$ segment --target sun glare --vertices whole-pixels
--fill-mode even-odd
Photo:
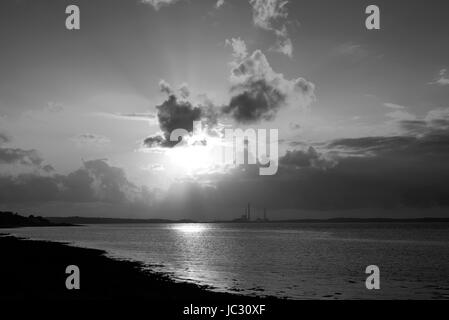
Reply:
[[[221,152],[220,154],[219,143],[214,138],[208,137],[206,144],[188,144],[181,146],[177,146],[167,151],[168,160],[171,166],[186,174],[205,173],[211,172],[214,169],[218,168],[222,165]]]
[[[202,232],[206,230],[206,228],[204,225],[200,224],[181,224],[173,227],[173,229],[179,231],[183,233],[198,233]]]

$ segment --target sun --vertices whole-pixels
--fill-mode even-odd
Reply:
[[[189,140],[184,145],[176,146],[166,151],[167,158],[170,166],[177,171],[187,174],[206,173],[216,170],[222,169],[223,165],[223,158],[221,146],[221,139],[209,136],[203,139]],[[199,141],[202,143],[197,143]]]
[[[191,146],[187,146],[175,147],[167,152],[168,158],[172,165],[185,171],[191,173],[198,170],[202,169],[206,169],[211,166],[213,166],[213,161],[208,148],[204,146]]]

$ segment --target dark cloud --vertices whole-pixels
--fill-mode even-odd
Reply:
[[[403,120],[398,122],[403,131],[403,135],[391,136],[367,137],[335,140],[328,144],[328,148],[337,150],[343,153],[351,153],[355,155],[366,155],[377,156],[381,155],[393,157],[408,157],[411,159],[418,157],[439,157],[449,155],[449,109],[439,109],[429,112],[425,119],[409,120]]]
[[[298,153],[293,158],[291,154],[285,158],[280,159],[281,164],[276,176],[263,177],[250,170],[234,172],[231,176],[218,178],[215,189],[205,189],[201,196],[194,199],[185,199],[184,202],[196,201],[196,206],[211,208],[223,206],[228,207],[243,207],[247,201],[257,206],[267,206],[269,211],[280,210],[313,210],[322,211],[375,209],[426,208],[445,207],[449,205],[449,192],[447,188],[449,173],[448,156],[442,164],[440,156],[431,162],[419,155],[401,159],[384,155],[369,157],[348,157],[342,158],[332,166],[324,169],[312,164],[316,156]]]
[[[413,135],[422,135],[447,133],[449,130],[449,108],[444,109],[438,109],[430,111],[423,119],[410,120],[406,121],[400,121],[400,125],[403,130],[407,133]]]
[[[0,145],[10,142],[10,137],[5,133],[0,132]]]
[[[55,171],[54,167],[51,165],[44,165],[42,168],[43,171],[47,173],[50,173]]]
[[[144,145],[147,147],[172,147],[178,143],[177,141],[170,141],[170,134],[176,129],[183,129],[189,132],[193,132],[193,122],[201,120],[201,115],[202,113],[201,108],[192,106],[191,102],[179,100],[177,96],[173,94],[170,94],[167,99],[160,105],[156,107],[158,111],[157,115],[160,128],[162,131],[162,135],[152,136],[144,140]]]
[[[121,168],[111,166],[104,160],[85,161],[84,166],[81,170],[87,172],[90,179],[90,186],[95,198],[107,202],[123,202],[132,199],[137,189],[135,185],[128,181],[124,172]]]
[[[305,148],[303,143],[297,143],[302,149],[289,151],[279,159],[278,173],[274,176],[258,176],[258,167],[244,166],[237,168],[227,175],[205,176],[204,181],[214,181],[214,188],[205,188],[200,192],[196,192],[191,199],[184,199],[177,206],[195,206],[195,208],[243,208],[248,201],[257,206],[266,206],[270,211],[279,210],[308,211],[312,212],[357,210],[372,215],[388,210],[395,214],[403,213],[410,209],[423,209],[421,216],[425,215],[426,209],[444,208],[449,206],[449,192],[447,186],[449,179],[449,133],[447,129],[445,112],[433,113],[416,122],[401,122],[401,125],[413,126],[413,130],[404,130],[403,135],[391,136],[365,137],[335,140]]]
[[[29,166],[39,166],[42,164],[43,160],[39,155],[36,150],[25,150],[17,148],[0,148],[0,163],[7,164],[19,164]]]
[[[331,142],[328,145],[329,148],[337,150],[343,153],[356,154],[363,155],[363,154],[367,155],[371,153],[375,153],[386,152],[394,150],[403,149],[411,144],[416,142],[417,138],[412,136],[394,136],[390,137],[381,136],[377,137],[370,137],[352,138],[338,139]]]
[[[161,79],[160,86],[160,91],[168,95],[166,100],[161,104],[156,106],[158,122],[162,133],[149,137],[144,140],[144,146],[149,148],[160,147],[174,147],[179,141],[170,141],[170,136],[173,131],[177,129],[183,129],[190,133],[193,132],[193,125],[194,121],[202,121],[210,128],[214,127],[218,121],[218,116],[217,109],[209,99],[203,97],[203,102],[195,106],[188,100],[190,93],[188,87],[185,83],[179,88],[178,93],[172,90],[171,86]]]
[[[143,144],[145,147],[152,148],[160,147],[167,148],[173,147],[177,142],[174,142],[168,141],[161,135],[156,135],[148,137],[144,140]]]
[[[20,165],[43,171],[44,172],[50,172],[53,170],[51,166],[47,165],[43,165],[44,161],[36,150],[32,149],[30,150],[26,150],[18,148],[9,148],[2,145],[7,144],[12,140],[8,135],[4,133],[0,133],[0,164],[13,165]]]
[[[285,104],[286,96],[281,92],[264,81],[261,80],[257,82],[251,82],[239,88],[238,89],[242,89],[242,92],[232,97],[228,107],[227,105],[223,110],[224,113],[232,114],[230,115],[239,122],[246,123],[262,120],[271,120],[274,118],[281,106]],[[237,87],[232,89],[237,92]]]
[[[144,141],[144,146],[149,148],[160,147],[174,147],[178,141],[170,141],[170,134],[177,129],[183,129],[189,132],[193,132],[193,122],[201,120],[211,131],[218,123],[220,116],[229,115],[239,123],[253,123],[263,120],[267,121],[273,120],[281,108],[288,105],[307,106],[315,99],[313,84],[302,78],[287,81],[282,74],[274,72],[263,53],[259,50],[255,51],[251,56],[247,57],[246,46],[242,40],[238,39],[226,42],[232,45],[235,59],[231,74],[231,95],[230,102],[225,106],[218,107],[209,99],[203,96],[203,101],[194,105],[190,100],[190,91],[187,85],[183,84],[178,90],[174,90],[170,84],[163,80],[159,83],[160,91],[168,96],[162,104],[156,106],[158,122],[162,133],[148,137]]]
[[[305,195],[301,204],[297,203],[300,208],[333,209],[401,207],[439,207],[449,205],[449,191],[447,191],[447,182],[449,178],[449,124],[446,110],[431,111],[424,119],[413,121],[400,121],[400,125],[404,128],[404,134],[395,136],[364,137],[348,139],[338,139],[325,144],[321,153],[312,148],[306,151],[290,151],[280,159],[281,175],[288,171],[289,181],[287,185],[291,184],[301,197]],[[320,170],[320,166],[313,166],[313,161],[322,157],[323,152],[332,154],[332,159],[337,162],[327,170]]]
[[[73,203],[86,202],[127,203],[144,203],[149,200],[147,192],[128,181],[124,172],[121,168],[111,166],[104,160],[92,160],[83,163],[83,167],[66,175],[57,174],[53,175],[23,174],[15,176],[0,176],[0,202],[4,203],[55,202],[69,202]],[[53,171],[52,166],[44,166],[49,171]]]
[[[241,61],[234,62],[231,74],[231,96],[230,103],[222,109],[223,113],[231,115],[237,122],[248,123],[257,122],[263,120],[272,120],[281,108],[287,105],[303,106],[307,106],[315,99],[314,92],[314,85],[303,78],[299,78],[294,80],[286,80],[284,76],[273,71],[265,56],[260,50],[256,50],[251,56],[241,59]]]
[[[336,165],[336,161],[332,157],[319,153],[314,147],[310,146],[307,150],[301,150],[287,151],[285,155],[280,159],[279,164],[284,166],[296,168],[300,168],[311,167],[325,169],[330,168]]]
[[[378,155],[405,156],[409,157],[418,156],[422,157],[426,156],[430,157],[435,156],[439,156],[449,154],[449,132],[444,133],[430,133],[423,136],[406,136],[384,137],[373,137],[349,139],[342,139],[334,141],[328,145],[332,148],[335,147],[342,152],[351,153],[357,155],[370,155],[374,156]]]
[[[189,132],[193,132],[193,122],[201,119],[201,109],[198,107],[193,107],[191,103],[187,101],[182,101],[178,99],[175,95],[170,95],[167,100],[160,105],[156,107],[158,111],[158,118],[160,127],[164,134],[165,139],[169,140],[171,132],[178,128],[187,130]]]

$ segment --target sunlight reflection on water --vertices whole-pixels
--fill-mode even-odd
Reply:
[[[176,225],[169,227],[173,230],[175,230],[184,233],[201,233],[207,230],[207,228],[204,224],[194,223],[190,223],[186,224],[182,224]]]

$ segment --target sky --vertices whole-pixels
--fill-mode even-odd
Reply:
[[[248,201],[260,212],[266,207],[272,219],[346,217],[410,217],[447,216],[449,165],[449,22],[446,16],[449,6],[446,0],[418,1],[309,0],[293,1],[271,0],[135,0],[53,1],[7,0],[0,3],[0,209],[52,216],[98,216],[152,218],[232,219],[241,216]],[[202,121],[209,147],[225,128],[277,129],[279,133],[279,168],[274,176],[260,176],[254,164],[230,168],[219,165],[202,149],[191,145],[174,147],[168,138],[173,130],[179,128],[192,132],[192,121]],[[380,30],[367,30],[365,7],[375,3],[380,9]],[[65,8],[73,3],[80,8],[80,30],[67,30]]]

